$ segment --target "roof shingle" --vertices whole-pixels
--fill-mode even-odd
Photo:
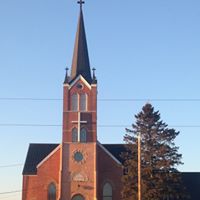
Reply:
[[[37,165],[46,157],[60,144],[30,144],[29,147],[25,163],[22,174],[25,175],[33,175],[37,174]]]

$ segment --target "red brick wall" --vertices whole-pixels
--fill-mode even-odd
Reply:
[[[96,121],[97,115],[96,111],[97,107],[97,91],[96,85],[88,85],[86,81],[80,76],[77,80],[69,85],[65,83],[64,87],[63,114],[63,129],[62,152],[61,152],[62,156],[61,187],[61,200],[70,199],[74,194],[81,193],[88,200],[96,198],[96,146],[97,134]],[[86,128],[87,132],[87,143],[72,143],[72,128],[78,128],[78,123],[71,123],[78,120],[78,111],[73,112],[71,108],[72,106],[71,97],[74,93],[79,95],[79,98],[81,94],[87,94],[87,112],[81,112],[81,121],[88,121],[84,124],[81,124],[81,128]],[[84,155],[86,158],[85,162],[81,164],[77,164],[77,163],[73,161],[73,152],[79,149],[84,152]],[[85,174],[89,181],[78,182],[73,180],[74,173],[80,173]],[[78,83],[84,86],[81,89],[77,87]]]
[[[63,163],[63,169],[62,188],[66,188],[66,189],[62,191],[62,199],[70,200],[75,194],[82,194],[85,198],[87,200],[94,200],[96,197],[96,143],[65,143],[63,147],[63,154],[65,154],[66,155]],[[76,151],[81,151],[84,157],[84,158],[83,162],[79,163],[78,163],[74,160],[73,156]],[[86,179],[82,181],[77,181],[74,177],[78,174],[81,174]]]
[[[37,171],[37,175],[33,176],[23,176],[23,189],[22,200],[46,200],[47,198],[47,189],[49,184],[53,182],[56,186],[57,192],[57,197],[59,194],[59,182],[60,162],[60,149],[59,149],[53,154],[38,167]]]
[[[72,121],[77,121],[78,117],[78,113],[76,112],[71,112],[71,96],[75,93],[79,94],[80,95],[84,93],[87,94],[88,98],[87,97],[88,101],[87,105],[88,109],[87,112],[81,112],[81,120],[83,121],[87,121],[87,124],[83,124],[82,127],[85,127],[87,130],[87,141],[90,142],[96,142],[97,137],[96,132],[96,120],[97,112],[96,114],[97,106],[97,96],[96,98],[97,93],[96,89],[96,85],[92,85],[90,89],[87,84],[81,79],[80,79],[71,87],[71,89],[69,84],[64,85],[64,91],[63,89],[64,94],[63,107],[63,142],[72,142],[72,130],[75,126],[77,128],[78,123],[72,123]],[[78,84],[82,84],[84,86],[83,89],[79,89],[75,86]]]
[[[122,185],[121,178],[123,173],[122,166],[120,165],[109,155],[98,145],[97,150],[98,154],[97,161],[98,179],[98,200],[103,200],[103,196],[102,198],[103,192],[103,185],[107,182],[108,182],[112,185],[113,189],[113,200],[121,200],[121,195]]]

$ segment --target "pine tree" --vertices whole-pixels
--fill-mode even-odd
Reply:
[[[174,142],[179,133],[173,129],[167,127],[169,126],[161,120],[159,112],[154,110],[151,104],[148,103],[143,107],[141,112],[135,116],[136,120],[135,124],[132,125],[132,129],[126,129],[126,133],[124,137],[126,144],[127,151],[122,154],[124,161],[124,175],[122,179],[124,186],[122,193],[124,200],[138,199],[138,179],[138,168],[137,163],[138,159],[137,154],[137,137],[140,132],[141,138],[141,188],[142,200],[162,200],[166,196],[170,197],[174,199],[186,199],[185,190],[181,182],[181,173],[177,170],[177,166],[182,164],[181,159],[182,155],[178,153],[178,148]]]

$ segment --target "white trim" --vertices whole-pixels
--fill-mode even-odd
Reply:
[[[111,154],[99,141],[98,144],[111,158],[118,164],[121,165],[123,164]]]
[[[70,84],[69,89],[70,89],[74,86],[79,79],[84,82],[84,83],[91,91],[91,85],[86,81],[82,75],[80,75]]]
[[[62,145],[58,145],[58,147],[57,147],[46,157],[41,161],[40,162],[36,167],[37,168],[38,168],[46,161],[59,149],[60,149],[60,146]]]
[[[81,114],[82,113],[78,112],[78,142],[80,142],[80,134],[81,124],[80,119],[81,121]]]
[[[64,83],[63,86],[65,87],[70,85],[68,83]]]
[[[80,142],[80,137],[81,129],[81,125],[82,123],[86,124],[88,122],[86,121],[81,121],[81,112],[79,111],[77,112],[78,116],[78,120],[76,121],[70,121],[73,123],[77,123],[78,129],[78,142]],[[72,128],[72,130],[73,130],[73,129]]]
[[[37,174],[35,175],[23,175],[24,177],[27,176],[39,176]]]

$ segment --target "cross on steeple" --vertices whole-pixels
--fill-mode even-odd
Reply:
[[[81,128],[81,124],[85,124],[88,122],[86,121],[81,121],[81,113],[82,112],[78,111],[78,120],[76,121],[72,121],[72,123],[77,123],[78,127],[78,141],[79,143],[81,138],[80,137]]]
[[[84,0],[80,0],[76,3],[80,4],[80,8],[82,9],[82,5],[85,3]]]

